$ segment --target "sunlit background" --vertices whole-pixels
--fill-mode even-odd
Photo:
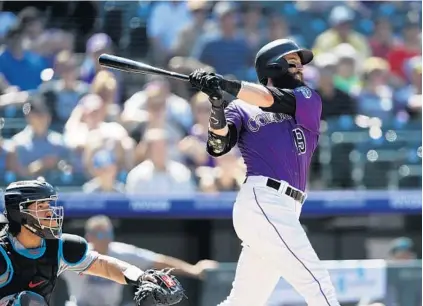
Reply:
[[[245,179],[245,169],[237,148],[221,158],[213,159],[205,152],[210,104],[206,98],[181,81],[105,70],[98,65],[97,58],[102,53],[116,54],[186,74],[199,67],[241,80],[257,82],[254,67],[254,57],[259,48],[271,40],[288,37],[315,52],[314,61],[304,69],[307,83],[319,91],[324,103],[319,146],[311,166],[308,189],[309,197],[304,206],[302,221],[318,254],[328,265],[342,305],[367,305],[379,301],[388,306],[421,306],[421,262],[413,258],[421,258],[422,116],[421,1],[344,1],[244,2],[195,0],[191,1],[126,1],[30,2],[1,1],[0,18],[0,170],[0,184],[3,188],[15,180],[41,177],[58,187],[65,210],[65,231],[84,235],[84,221],[91,216],[104,213],[113,220],[117,240],[162,253],[182,258],[192,263],[204,258],[210,258],[224,263],[218,271],[213,271],[202,281],[181,278],[190,299],[185,305],[215,306],[228,294],[240,246],[231,224],[231,207],[237,191]],[[268,305],[280,306],[304,305],[291,289],[281,281]],[[58,286],[52,306],[62,306],[72,294],[63,280]],[[367,260],[404,258],[398,263],[381,261],[333,262],[340,260]],[[130,289],[121,304],[131,305]]]

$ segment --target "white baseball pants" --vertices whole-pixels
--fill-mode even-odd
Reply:
[[[309,306],[339,306],[328,271],[324,268],[311,245],[307,236],[299,221],[302,205],[284,193],[288,184],[283,181],[279,191],[266,186],[267,177],[254,176],[248,178],[247,182],[242,186],[235,203],[233,213],[233,220],[234,228],[238,236],[242,241],[243,248],[238,263],[235,277],[230,294],[219,306],[265,306],[281,276],[294,287],[296,291],[303,296]]]

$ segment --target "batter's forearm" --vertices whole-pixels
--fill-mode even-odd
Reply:
[[[237,98],[249,104],[261,107],[270,107],[274,103],[274,99],[271,93],[265,86],[257,84],[246,82],[242,82],[241,88],[237,96]]]
[[[213,100],[212,105],[211,112],[209,120],[209,130],[216,134],[220,136],[226,136],[228,133],[228,127],[225,114],[224,105],[224,101],[222,100]]]
[[[130,264],[112,257],[107,256],[103,255],[99,255],[97,259],[93,263],[84,273],[101,277],[106,278],[121,284],[125,285],[129,283],[135,282],[143,275],[143,271],[134,266]]]
[[[222,89],[227,92],[249,104],[261,107],[267,107],[271,106],[274,102],[273,94],[268,90],[265,86],[248,82],[243,81],[229,80],[223,79],[221,83]]]

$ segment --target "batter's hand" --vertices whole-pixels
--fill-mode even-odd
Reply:
[[[189,81],[193,87],[194,87],[201,90],[202,86],[202,84],[201,83],[204,76],[208,73],[201,69],[197,69],[189,75]]]
[[[199,79],[199,83],[203,86],[207,88],[214,88],[218,87],[219,88],[223,91],[228,93],[235,97],[237,97],[237,96],[240,91],[242,86],[242,82],[235,80],[229,80],[225,78],[221,75],[210,72],[211,73],[206,73],[201,75]]]
[[[200,69],[198,69],[189,75],[189,80],[192,86],[208,95],[211,99],[218,100],[222,99],[222,91],[220,87],[218,82],[215,81],[214,74],[208,73]]]
[[[212,73],[207,73],[203,78],[203,82],[206,86],[210,86],[210,87],[214,86],[218,86],[221,88],[223,88],[224,83],[225,79],[221,75],[217,74],[210,72]]]

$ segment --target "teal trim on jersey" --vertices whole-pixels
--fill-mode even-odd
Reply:
[[[3,247],[0,247],[0,251],[5,259],[7,264],[7,269],[0,277],[4,276],[7,272],[9,274],[8,277],[7,281],[4,283],[0,284],[0,288],[1,288],[9,284],[11,281],[13,277],[14,271],[12,263],[9,257]]]
[[[21,302],[20,304],[20,299],[16,299],[13,303],[13,305],[11,306],[22,306]]]
[[[41,306],[46,305],[47,305],[46,303],[42,304],[40,304],[41,301],[45,301],[43,296],[31,291],[21,291],[16,297],[12,305],[13,306],[22,306],[21,301],[22,295],[28,295],[30,299],[30,305],[32,305],[33,303],[31,302],[35,302],[34,304],[39,305]],[[31,298],[31,296],[35,296],[36,297],[35,299]],[[26,302],[25,304],[27,304]]]
[[[69,266],[75,266],[81,263],[85,260],[88,253],[88,244],[84,239],[84,241],[86,245],[86,249],[83,256],[81,258],[78,262],[74,263],[70,263],[66,261],[63,255],[63,241],[61,238],[59,242],[58,253],[58,263],[60,266],[60,260],[63,260],[64,263]]]
[[[40,247],[38,248],[31,249],[21,248],[15,246],[15,239],[17,238],[13,238],[9,237],[9,239],[13,249],[19,254],[28,258],[33,259],[37,259],[43,256],[46,250],[46,244],[44,239],[42,239],[42,243]]]

